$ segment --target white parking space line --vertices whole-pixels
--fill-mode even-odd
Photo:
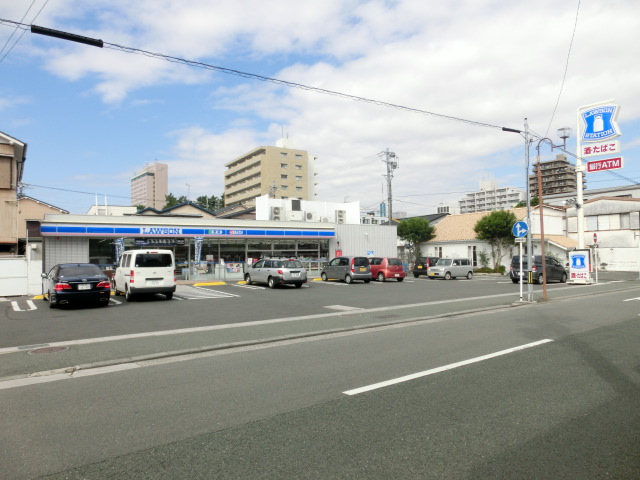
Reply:
[[[261,290],[266,288],[265,287],[253,285],[239,284],[233,284],[231,285],[239,288],[250,289],[257,289]]]
[[[504,355],[554,341],[550,339],[546,339],[500,351],[478,357],[420,372],[397,378],[362,387],[342,392],[350,396],[378,389],[419,378],[431,375],[489,359]]]

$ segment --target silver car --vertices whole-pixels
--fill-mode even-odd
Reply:
[[[458,277],[465,277],[469,280],[473,278],[473,267],[469,259],[461,258],[449,259],[451,258],[441,258],[435,265],[428,268],[428,278],[441,278],[447,280]]]
[[[325,281],[332,279],[342,280],[348,284],[352,283],[355,280],[361,280],[368,284],[372,279],[369,260],[367,257],[338,257],[331,260],[323,269],[321,273],[321,279]]]
[[[260,260],[249,267],[245,275],[245,280],[247,285],[258,283],[268,284],[269,288],[274,288],[279,285],[292,284],[297,288],[301,288],[303,284],[307,282],[307,272],[302,263],[296,259],[278,259],[266,258]]]

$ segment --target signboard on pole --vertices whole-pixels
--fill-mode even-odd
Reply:
[[[526,222],[522,221],[518,221],[513,225],[512,230],[513,235],[517,238],[525,237],[528,231],[528,226]]]
[[[588,173],[609,170],[619,169],[623,168],[623,157],[617,157],[615,158],[604,159],[591,161],[586,164]]]
[[[583,128],[581,138],[582,142],[599,142],[605,140],[612,139],[621,135],[621,133],[616,121],[619,110],[619,105],[611,103],[602,103],[604,104],[590,106],[579,112],[583,123]]]
[[[588,157],[620,153],[620,141],[616,140],[606,142],[594,143],[581,146],[580,156],[584,157]]]
[[[589,284],[593,283],[591,276],[592,268],[591,253],[591,249],[577,249],[569,252],[569,282],[576,284]]]

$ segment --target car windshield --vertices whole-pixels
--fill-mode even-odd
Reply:
[[[61,267],[59,275],[62,277],[83,276],[88,276],[101,275],[103,274],[99,267],[95,265],[80,265],[76,266]]]
[[[436,265],[437,266],[449,266],[452,264],[452,260],[450,259],[439,259]]]
[[[402,266],[402,263],[400,259],[396,258],[390,258],[389,257],[388,262],[389,265]]]
[[[302,263],[298,260],[287,260],[283,262],[283,267],[288,268],[303,268],[303,267]]]
[[[368,258],[364,257],[358,257],[354,258],[354,265],[357,266],[369,266],[369,263]]]
[[[172,266],[172,258],[170,254],[148,253],[150,254],[138,254],[136,257],[136,267],[168,267]]]

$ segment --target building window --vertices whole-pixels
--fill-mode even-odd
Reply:
[[[282,169],[286,169],[288,168],[288,164],[286,163],[281,163],[281,167]]]
[[[439,258],[442,258],[442,247],[440,246],[436,247],[435,248],[435,256]]]
[[[630,213],[623,213],[621,214],[620,215],[620,228],[623,229],[629,229],[630,227]]]
[[[296,176],[296,181],[302,181],[302,176]]]
[[[300,154],[295,154],[296,159],[302,159],[302,155]]]
[[[298,186],[296,187],[296,191],[300,192],[302,191],[302,187]]]
[[[295,169],[298,170],[302,170],[302,165],[295,165]]]
[[[288,186],[286,185],[281,185],[281,190],[287,190],[288,188]]]
[[[288,175],[286,174],[281,174],[281,179],[287,179],[288,177]]]
[[[280,152],[281,157],[287,157],[287,152]]]

